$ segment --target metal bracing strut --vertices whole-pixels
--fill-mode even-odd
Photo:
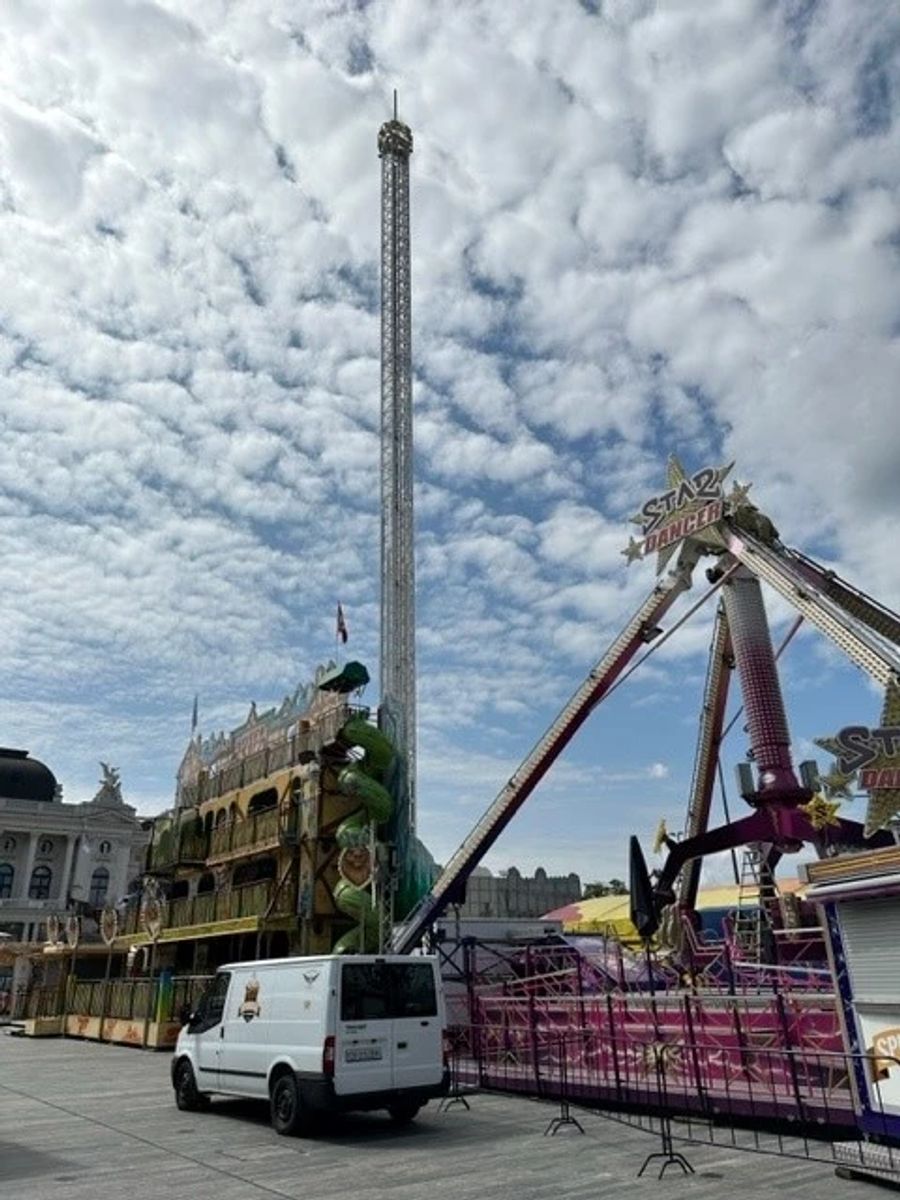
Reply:
[[[703,704],[684,836],[691,839],[707,831],[732,668],[734,664],[728,621],[724,605],[720,602],[717,611],[709,659],[703,699]],[[701,859],[693,859],[685,865],[679,880],[678,901],[680,907],[691,909],[695,907],[700,877]]]
[[[636,653],[657,634],[656,624],[682,592],[690,588],[692,574],[698,555],[695,548],[684,546],[676,568],[659,583],[620,635],[593,669],[498,795],[475,827],[452,857],[429,892],[395,930],[391,946],[393,952],[407,952],[417,944],[426,930],[461,890],[470,872],[496,840],[593,710],[609,692]]]

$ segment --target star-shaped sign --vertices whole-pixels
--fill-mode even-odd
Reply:
[[[718,520],[725,512],[726,504],[722,494],[722,484],[732,469],[734,462],[714,468],[706,468],[689,477],[675,453],[667,459],[666,476],[666,491],[660,496],[651,497],[640,510],[630,518],[631,522],[640,526],[645,535],[643,539],[630,538],[628,546],[622,552],[628,564],[657,551],[657,574],[661,573],[681,543],[695,537],[709,545],[725,548],[724,538],[715,530]],[[718,504],[717,515],[710,516],[714,504]],[[689,521],[694,514],[701,514],[694,522]],[[747,485],[739,493],[746,497]],[[690,531],[685,530],[685,521]]]
[[[841,746],[837,739],[833,737],[826,737],[813,739],[815,744],[836,758],[839,758],[841,753]]]
[[[900,811],[900,788],[870,789],[870,797],[866,815],[864,836],[868,837],[886,826]],[[893,681],[887,685],[882,713],[881,725],[884,727],[900,725],[900,687]],[[867,769],[878,770],[884,768],[896,768],[900,763],[897,756],[882,753],[879,757],[868,765]]]
[[[889,735],[900,728],[900,686],[893,680],[887,687],[882,711],[881,724],[878,730],[856,727],[842,731],[836,737],[816,738],[814,743],[837,759],[833,769],[820,779],[828,799],[852,795],[851,786],[855,781],[870,792],[863,836],[869,837],[889,824],[900,812],[900,786],[894,786],[900,777],[900,753]],[[886,781],[886,786],[878,786],[881,779]]]

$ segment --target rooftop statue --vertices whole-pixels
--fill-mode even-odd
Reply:
[[[121,790],[121,782],[118,770],[101,761],[100,765],[103,774],[100,783],[100,788],[93,798],[91,803],[113,805],[123,805],[124,801]]]

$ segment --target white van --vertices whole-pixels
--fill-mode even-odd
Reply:
[[[436,957],[333,955],[242,962],[221,966],[195,1011],[186,1015],[173,1055],[172,1078],[178,1108],[191,1111],[206,1107],[210,1093],[269,1099],[273,1127],[281,1134],[300,1132],[307,1117],[316,1112],[386,1108],[397,1123],[409,1123],[428,1099],[447,1093],[449,1077],[444,1058],[444,1001]]]

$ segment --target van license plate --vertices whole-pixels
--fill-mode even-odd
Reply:
[[[374,1061],[382,1059],[382,1052],[381,1047],[374,1045],[363,1045],[361,1046],[352,1046],[346,1047],[344,1057],[346,1062],[351,1062]]]

